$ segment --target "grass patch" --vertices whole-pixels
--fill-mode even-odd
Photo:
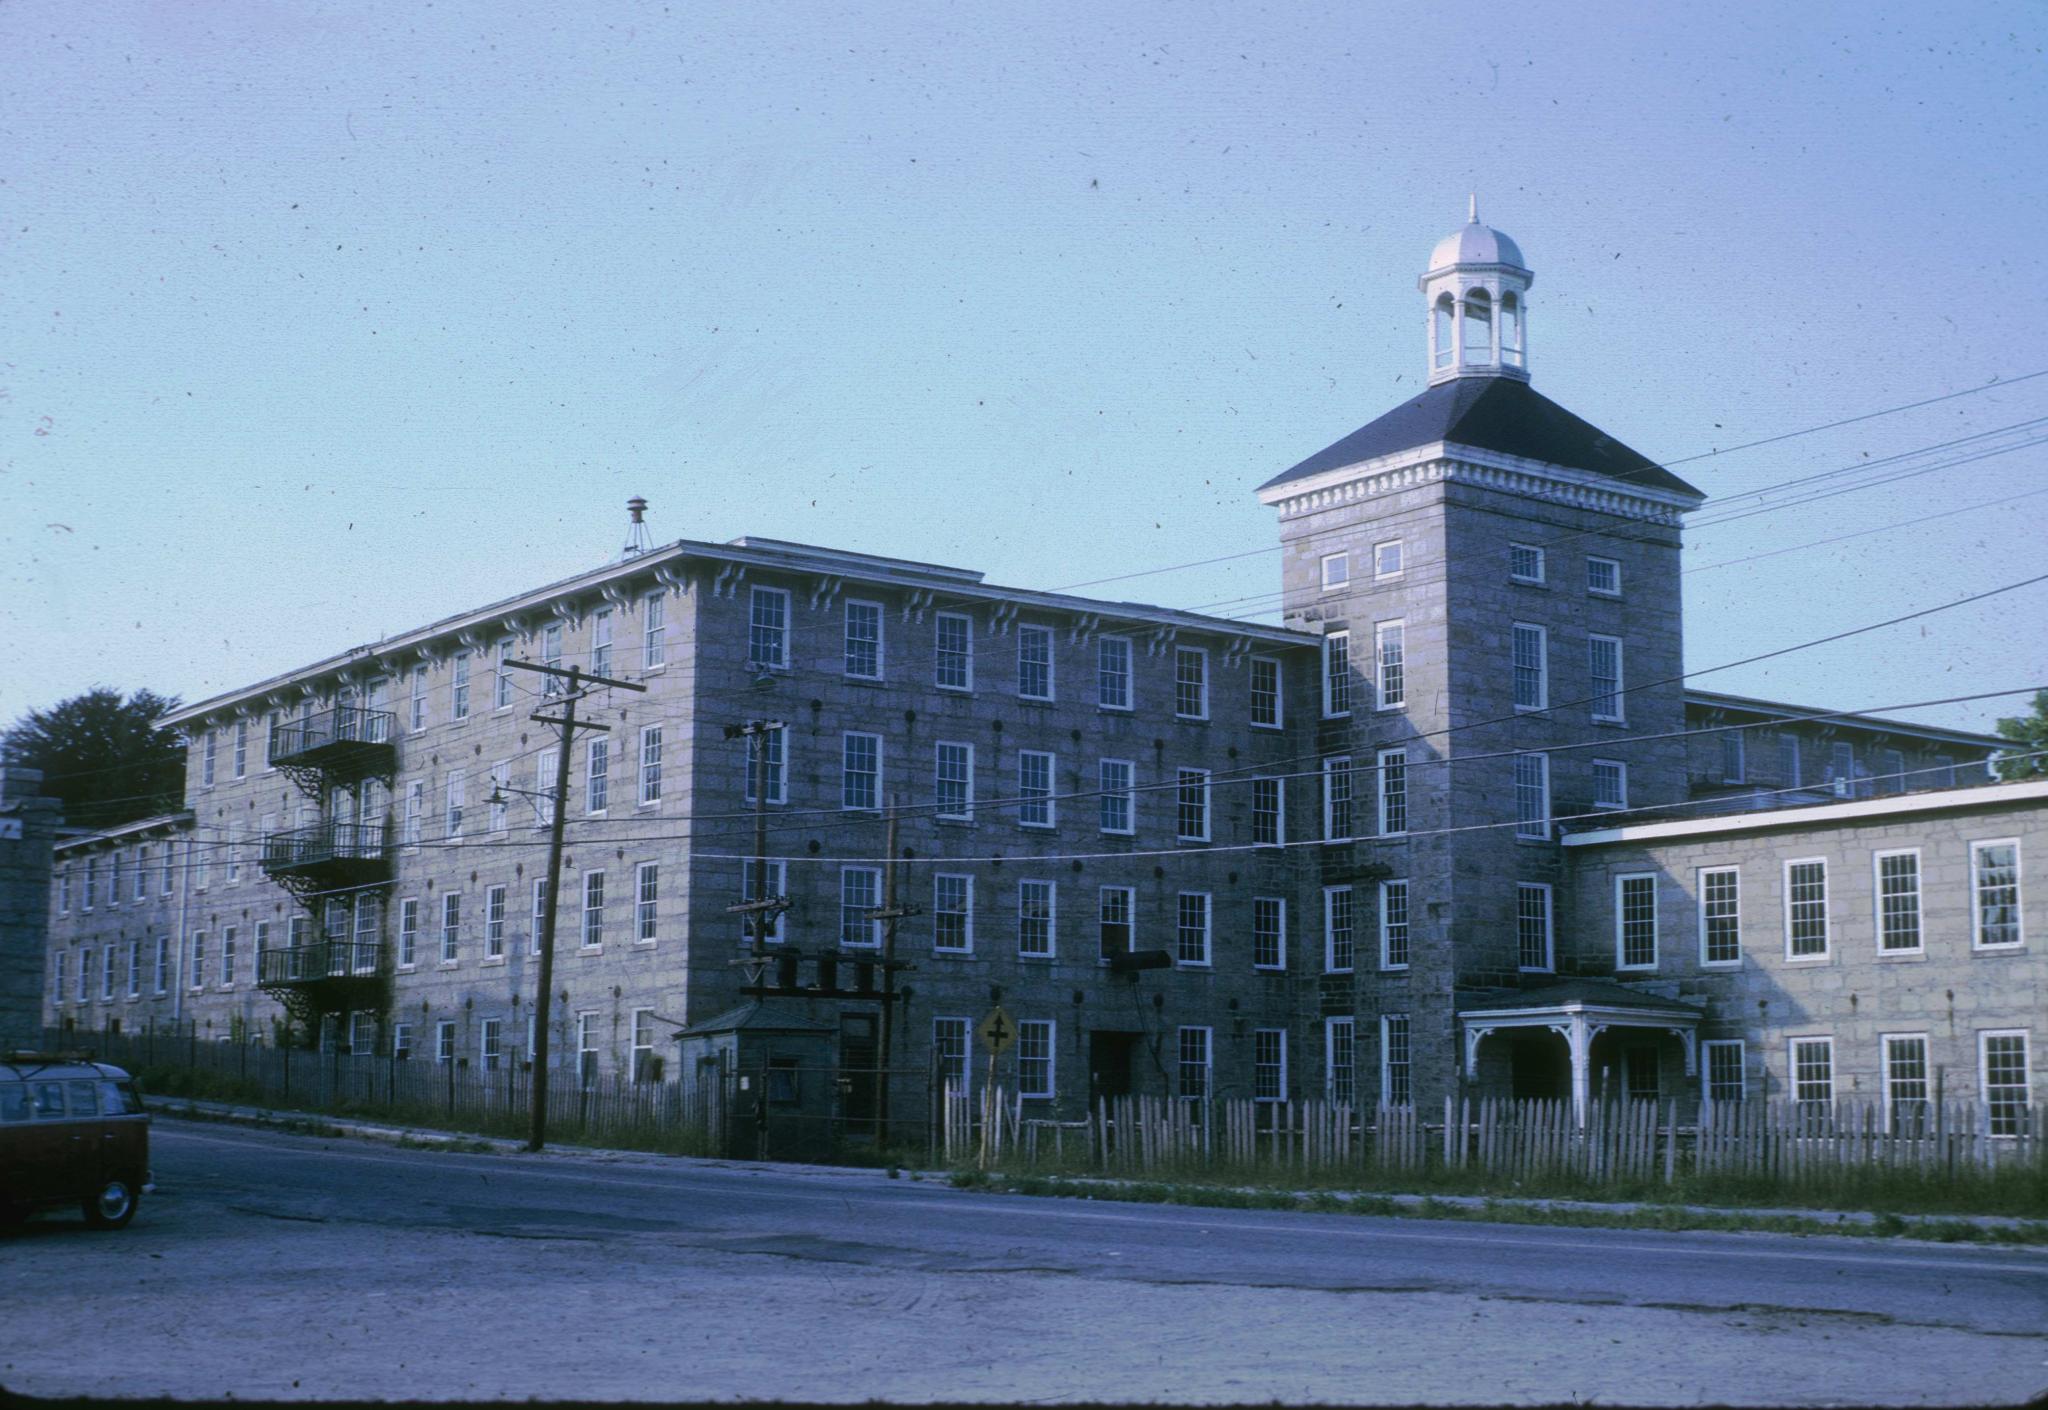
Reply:
[[[1765,1213],[1739,1209],[1699,1210],[1664,1202],[1631,1209],[1599,1209],[1491,1198],[1474,1204],[1432,1196],[1401,1198],[1374,1192],[1348,1192],[1327,1188],[1297,1193],[1272,1188],[1165,1182],[1113,1182],[1044,1175],[1008,1176],[964,1169],[950,1177],[956,1187],[1034,1196],[1112,1202],[1175,1204],[1194,1207],[1278,1210],[1453,1221],[1687,1232],[1758,1232],[1795,1235],[1909,1238],[1951,1243],[2015,1246],[2048,1246],[2048,1220],[1986,1226],[1959,1219],[1909,1218],[1887,1212],[1871,1220],[1813,1214]]]

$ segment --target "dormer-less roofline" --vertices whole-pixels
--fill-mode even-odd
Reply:
[[[190,828],[195,818],[190,810],[142,819],[108,828],[95,830],[70,837],[59,837],[53,845],[53,853],[66,854],[89,850],[95,847],[125,842],[144,836]]]
[[[1851,713],[1828,713],[1824,721],[1811,718],[1822,713],[1817,709],[1729,694],[1687,688],[1685,696],[1686,705],[1728,712],[1757,715],[1761,720],[1789,720],[1883,734],[1904,736],[1973,749],[2004,749],[2013,742],[1998,736],[1910,723],[1888,717]]]

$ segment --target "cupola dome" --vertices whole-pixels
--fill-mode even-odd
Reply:
[[[1480,222],[1474,196],[1466,225],[1436,243],[1419,285],[1427,298],[1429,381],[1432,385],[1461,377],[1507,377],[1528,380],[1526,295],[1534,280],[1516,243],[1507,235]]]

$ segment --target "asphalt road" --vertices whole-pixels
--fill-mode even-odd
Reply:
[[[2021,1402],[2048,1390],[2048,1254],[1828,1237],[1656,1234],[1038,1200],[976,1193],[876,1174],[654,1159],[456,1154],[159,1120],[154,1131],[158,1191],[127,1232],[95,1234],[74,1217],[47,1216],[0,1240],[0,1387],[36,1395],[329,1398],[1060,1400],[1511,1403],[1968,1404]]]

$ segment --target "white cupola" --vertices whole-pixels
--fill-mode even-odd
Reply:
[[[1427,299],[1429,335],[1429,381],[1432,385],[1462,376],[1506,376],[1528,381],[1526,293],[1534,279],[1513,239],[1479,221],[1475,195],[1471,201],[1468,224],[1437,243],[1418,285]]]

